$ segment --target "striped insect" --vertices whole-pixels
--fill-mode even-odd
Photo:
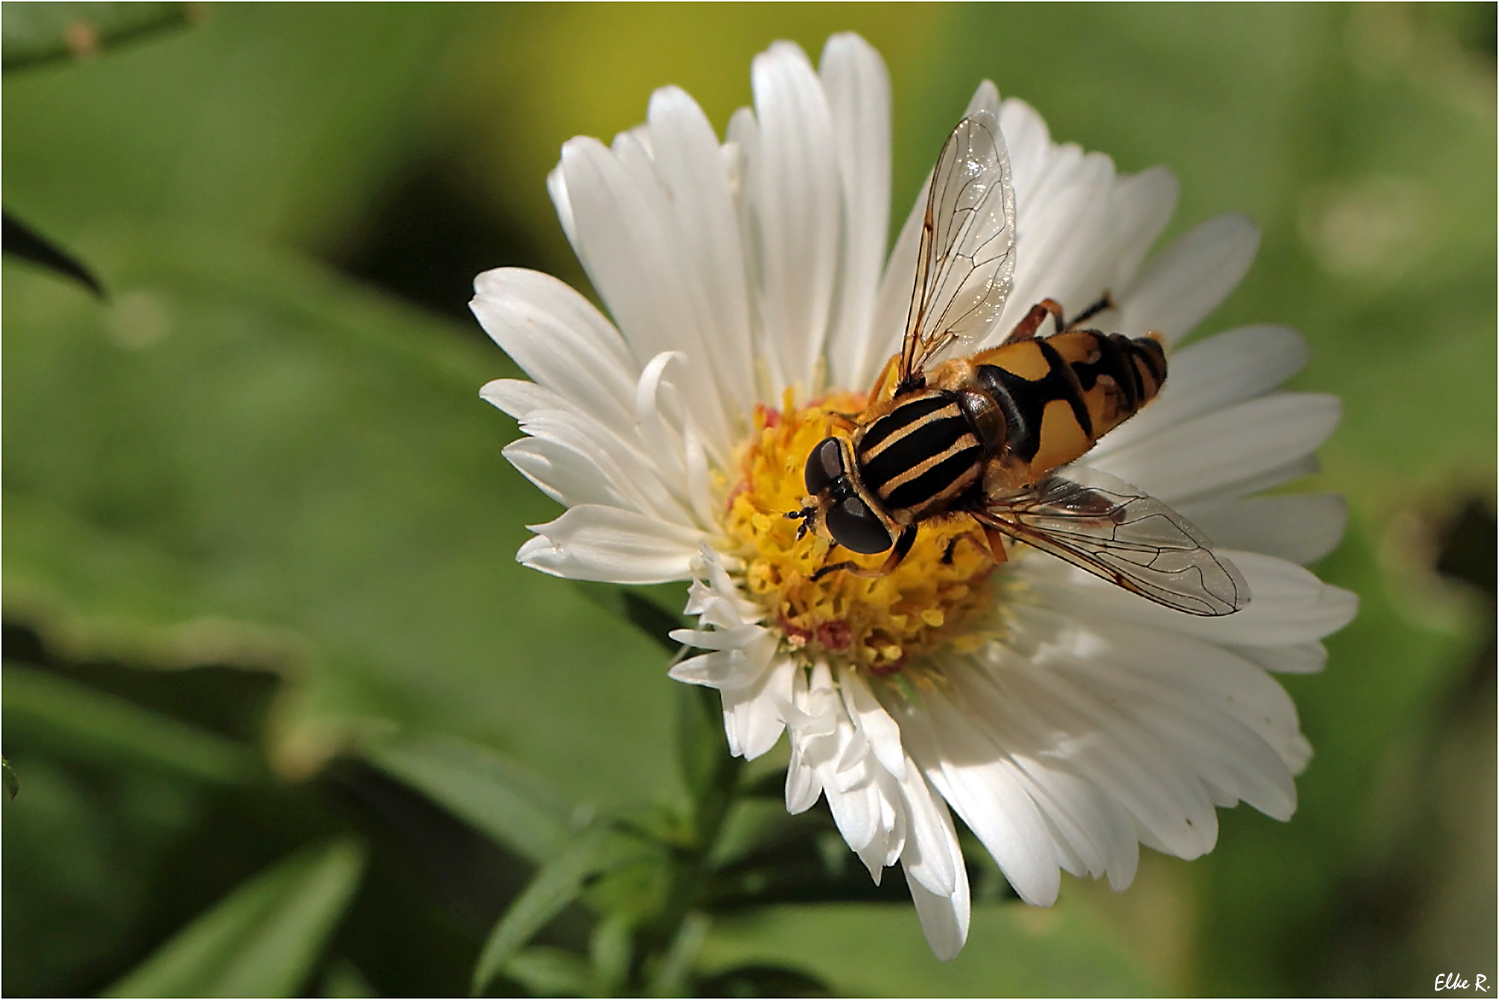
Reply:
[[[1036,304],[996,347],[926,367],[947,348],[982,337],[1005,306],[1014,268],[1014,194],[1002,135],[994,115],[981,111],[960,121],[943,148],[930,183],[903,347],[880,374],[864,412],[848,417],[810,452],[805,469],[806,502],[785,516],[802,520],[797,537],[815,528],[855,554],[890,553],[882,566],[871,570],[849,560],[825,564],[816,576],[844,571],[866,576],[888,575],[909,553],[924,520],[965,515],[976,525],[969,537],[999,563],[1007,560],[1006,539],[1025,542],[1164,606],[1199,616],[1231,614],[1249,603],[1248,584],[1230,561],[1216,554],[1198,529],[1168,506],[1127,484],[1093,470],[1066,468],[1157,396],[1167,378],[1167,360],[1158,338],[1104,333],[1083,325],[1113,306],[1108,294],[1069,321],[1050,298]],[[1039,336],[1049,319],[1055,333]]]

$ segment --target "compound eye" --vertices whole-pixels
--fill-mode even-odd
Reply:
[[[816,496],[833,486],[834,482],[845,475],[841,451],[838,440],[829,436],[819,443],[809,455],[804,474],[806,489],[809,495]]]
[[[831,506],[826,513],[825,524],[835,541],[854,552],[862,554],[872,554],[886,551],[892,544],[891,536],[881,522],[864,502],[856,496],[851,496]]]

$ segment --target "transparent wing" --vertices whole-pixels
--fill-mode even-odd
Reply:
[[[990,112],[978,112],[961,120],[945,144],[931,178],[899,372],[901,386],[919,380],[926,361],[955,341],[981,337],[1003,309],[1014,270],[1014,195],[1006,147],[996,118]]]
[[[1132,486],[1093,470],[1078,469],[1051,475],[1016,496],[995,500],[978,517],[985,523],[1157,603],[1197,616],[1220,616],[1234,613],[1249,604],[1250,592],[1244,577],[1232,563],[1212,552],[1208,541],[1195,526],[1161,502]]]

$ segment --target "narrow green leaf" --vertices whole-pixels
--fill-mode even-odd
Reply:
[[[172,938],[140,966],[105,992],[109,996],[292,996],[302,988],[358,885],[365,862],[365,849],[352,839],[343,838],[330,843],[305,848],[247,882]]]
[[[371,998],[379,996],[358,967],[346,959],[339,959],[330,963],[323,977],[322,996],[328,998],[340,998],[340,1000],[354,1000],[354,998]]]
[[[73,255],[39,232],[8,213],[4,212],[0,222],[0,248],[5,254],[28,262],[80,283],[100,298],[107,298],[103,286],[90,270]]]
[[[475,968],[472,984],[472,995],[481,995],[495,978],[504,972],[512,957],[536,933],[579,896],[589,878],[611,868],[623,858],[628,847],[622,837],[608,830],[593,828],[577,837],[559,854],[539,870],[531,882],[496,924],[490,934]]]
[[[703,912],[691,912],[684,918],[670,946],[658,965],[651,982],[650,995],[657,997],[669,997],[686,995],[688,977],[709,930],[711,919]]]
[[[592,967],[593,986],[596,996],[619,996],[626,985],[634,952],[633,923],[625,914],[611,914],[602,918],[595,927],[590,943],[590,960]]]
[[[517,952],[506,964],[502,972],[505,977],[524,987],[530,995],[542,997],[608,995],[612,994],[596,992],[588,964],[579,956],[563,949],[550,947],[531,947]]]
[[[4,787],[9,799],[14,799],[18,793],[19,787],[18,777],[6,758],[0,755],[0,770],[3,770]]]
[[[7,664],[3,673],[5,718],[12,737],[42,743],[64,756],[145,766],[198,780],[219,783],[235,783],[253,780],[261,771],[256,752],[242,744],[77,683],[41,671]]]
[[[572,802],[565,794],[492,750],[451,736],[433,737],[405,737],[368,748],[366,756],[378,768],[418,790],[498,842],[537,864],[555,856],[590,816],[589,810]]]
[[[34,3],[6,2],[0,9],[0,54],[5,72],[66,57],[88,58],[136,36],[189,24],[191,7],[186,3],[143,2],[138,3],[83,2]]]

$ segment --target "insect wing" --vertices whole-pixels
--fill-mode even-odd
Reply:
[[[947,140],[931,177],[899,375],[901,385],[917,379],[927,361],[955,340],[981,338],[1001,312],[1010,289],[1014,268],[1014,193],[1006,147],[995,115],[983,110],[963,119]]]
[[[1199,530],[1164,503],[1121,481],[1093,470],[1078,469],[1048,476],[1029,490],[993,503],[980,519],[1008,534],[1164,606],[1198,616],[1224,616],[1244,608],[1251,598],[1247,583],[1233,563],[1214,554]]]

